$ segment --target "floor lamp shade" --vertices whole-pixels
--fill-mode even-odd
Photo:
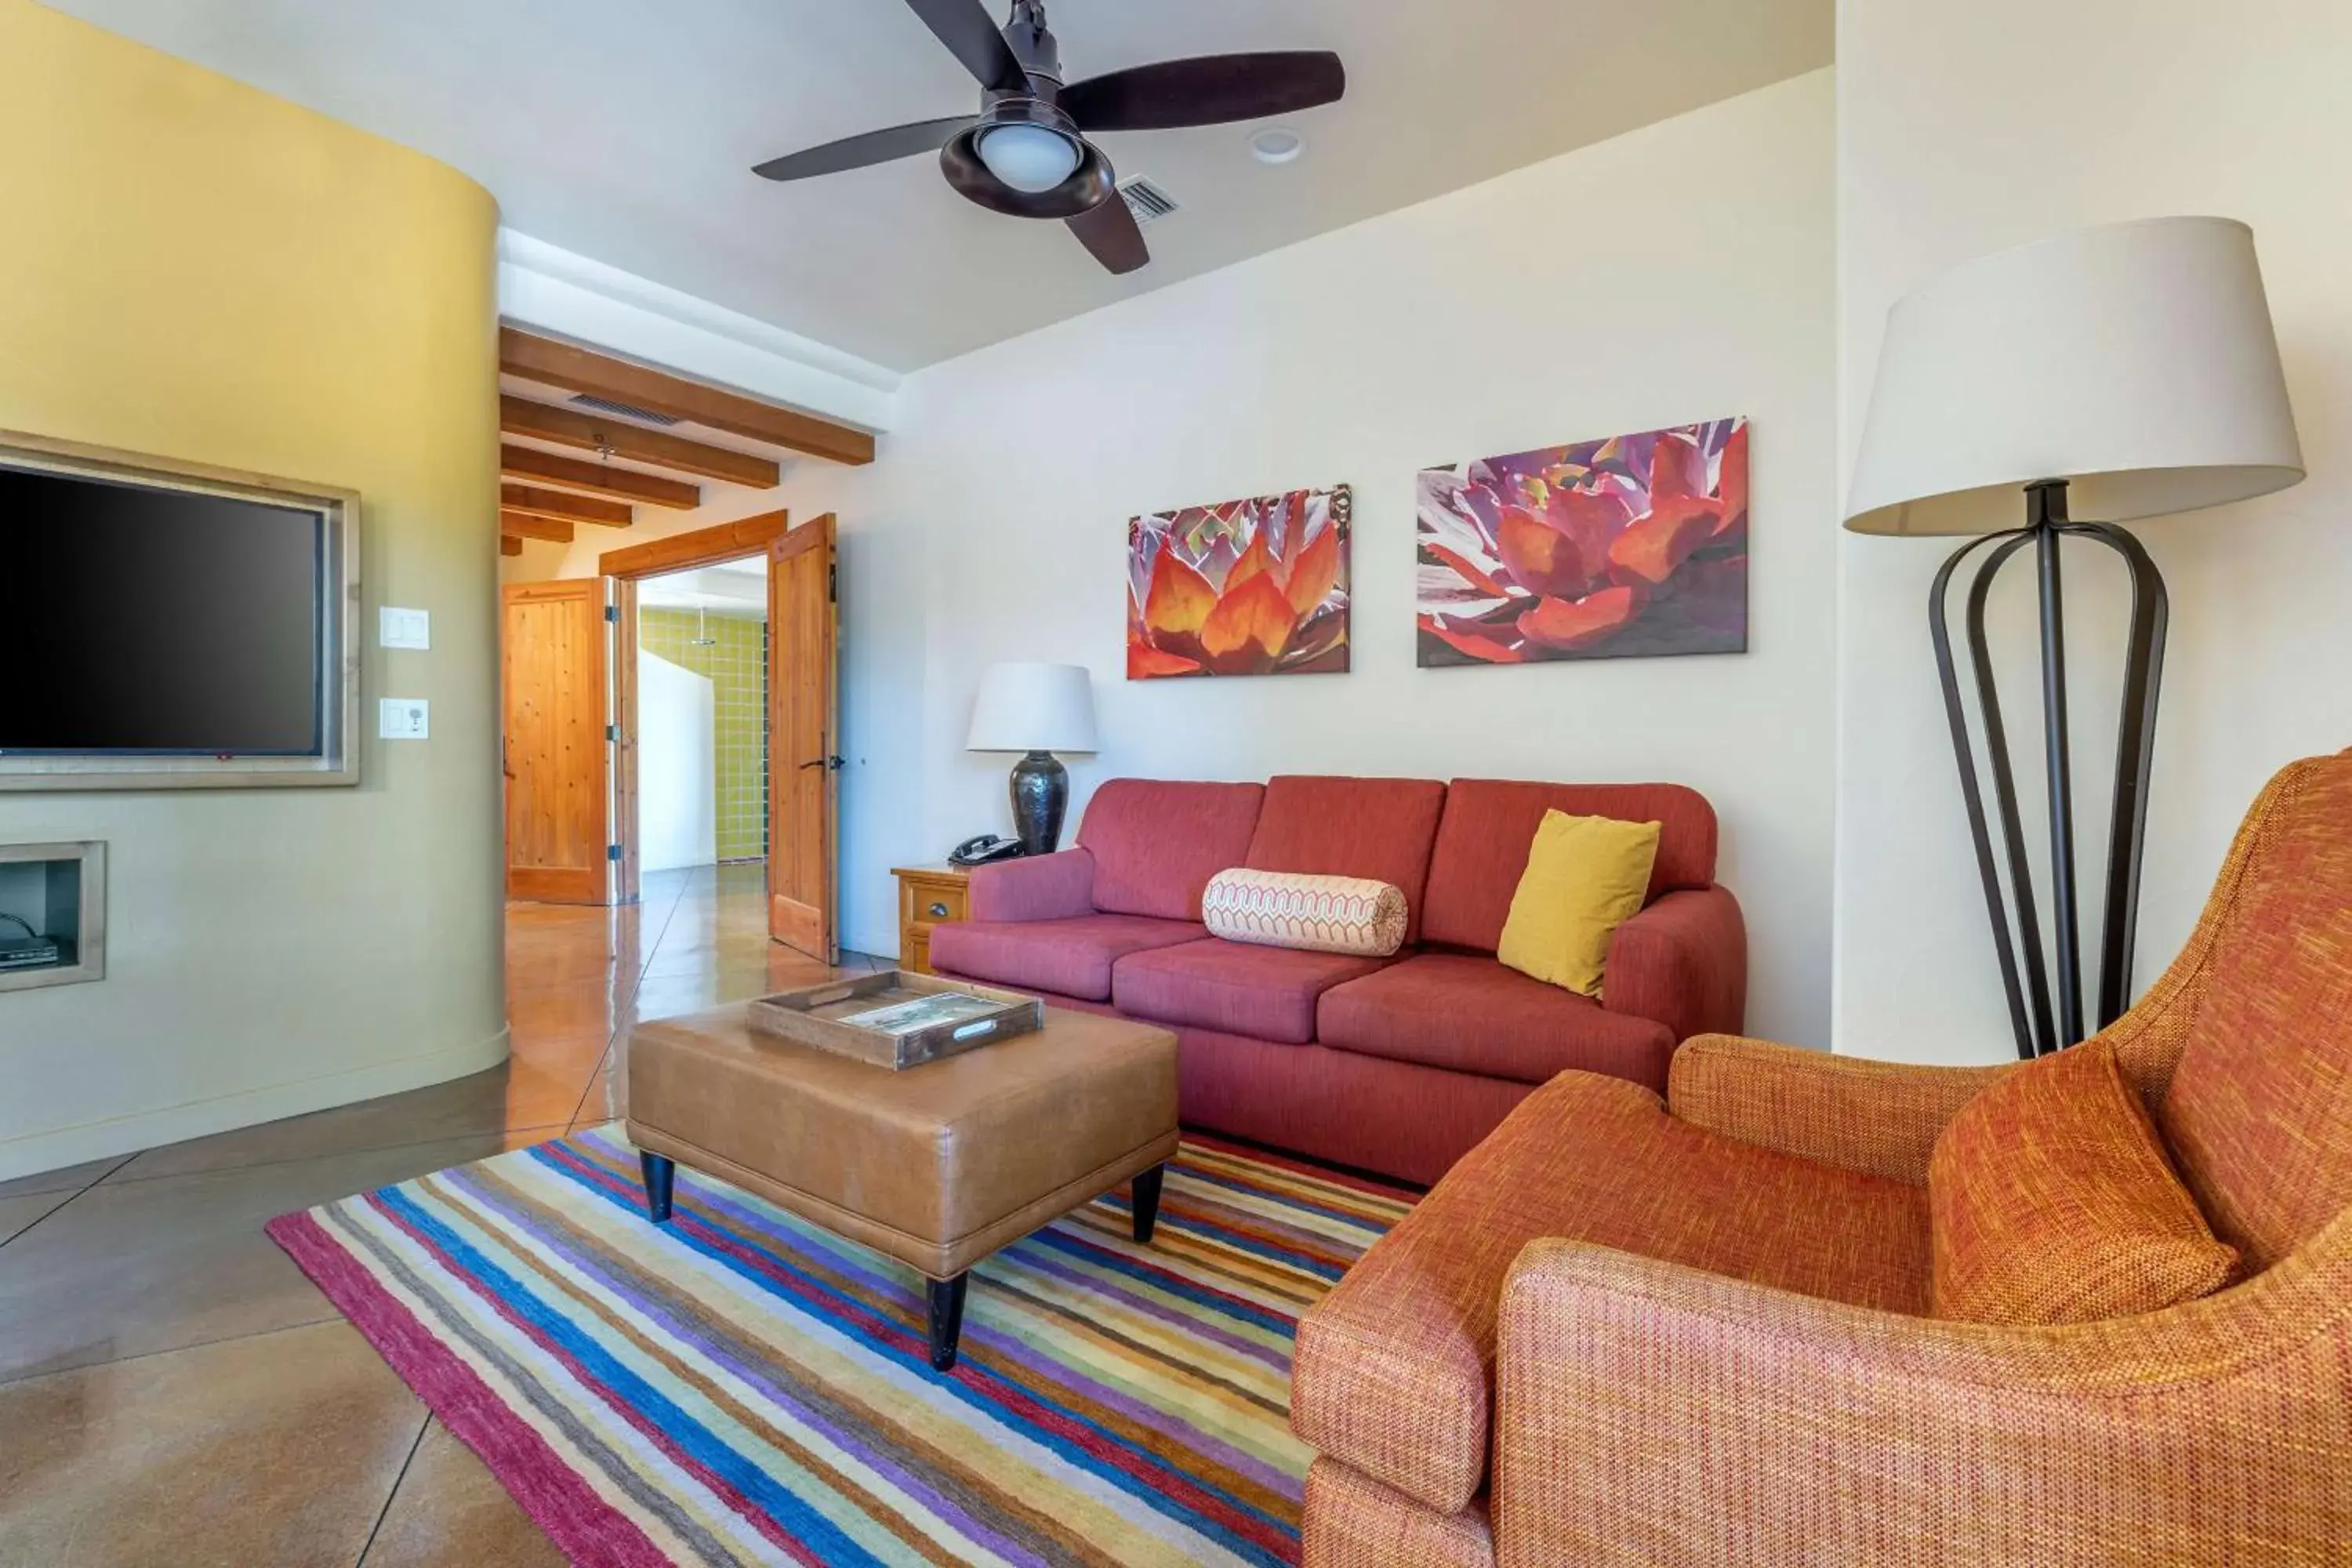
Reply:
[[[1068,801],[1067,770],[1051,754],[1055,752],[1094,752],[1097,746],[1090,673],[1084,666],[1017,661],[992,665],[984,672],[968,734],[967,750],[978,752],[1017,752],[1025,753],[1011,773],[1010,790],[1013,819],[1024,854],[1049,854],[1056,847]]]
[[[1934,279],[1891,310],[1844,523],[1860,533],[1968,536],[1933,578],[1927,624],[2017,1050],[2027,1058],[2074,1044],[2122,1015],[2133,988],[2136,924],[2168,597],[2154,559],[2122,521],[2221,505],[2283,489],[2304,478],[2303,461],[2250,229],[2226,218],[2166,217],[2100,226],[1989,257]],[[2063,579],[2066,547],[2095,546],[2124,566],[2131,592],[2095,987],[2085,984],[2078,904]],[[1987,596],[2004,562],[2029,550],[2036,566],[2040,607],[2042,738],[2048,801],[2048,905],[2038,899],[1987,624]],[[1973,712],[1962,695],[1953,592],[1964,566],[1970,569],[1958,611],[1976,692]]]
[[[2072,513],[2113,521],[2198,510],[2284,489],[2305,473],[2251,230],[2240,222],[2216,217],[2162,217],[2095,227],[1982,258],[1934,279],[1891,310],[1845,517],[1847,529],[1876,534],[1967,535],[2015,528],[2021,489],[2038,480],[2069,479]]]

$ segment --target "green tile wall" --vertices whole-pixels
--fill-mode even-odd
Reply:
[[[767,625],[761,620],[711,613],[702,619],[692,610],[643,608],[638,612],[642,647],[713,681],[717,852],[721,860],[763,859],[767,851]],[[694,647],[697,637],[713,638],[713,647]]]

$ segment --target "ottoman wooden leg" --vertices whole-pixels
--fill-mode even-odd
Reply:
[[[671,1217],[675,1167],[671,1158],[649,1152],[641,1152],[641,1166],[647,1214],[655,1224],[666,1223]]]
[[[1131,1184],[1133,1236],[1137,1244],[1149,1244],[1153,1237],[1160,1199],[1165,1166],[1163,1163],[1136,1175]]]
[[[938,1371],[948,1372],[956,1365],[968,1277],[961,1273],[949,1280],[928,1280],[929,1338],[930,1364]]]

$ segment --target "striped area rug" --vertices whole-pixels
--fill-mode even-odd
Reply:
[[[272,1221],[268,1231],[566,1552],[583,1563],[1279,1564],[1296,1563],[1306,1451],[1286,1425],[1295,1321],[1410,1204],[1402,1194],[1192,1141],[1170,1168],[1154,1244],[1135,1247],[1122,1190],[990,1258],[972,1272],[958,1368],[941,1375],[928,1366],[921,1278],[737,1190],[678,1169],[675,1218],[667,1228],[645,1221],[635,1153],[614,1129],[522,1150]]]

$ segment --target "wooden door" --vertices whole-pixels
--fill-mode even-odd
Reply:
[[[609,899],[616,906],[640,903],[642,892],[641,801],[637,740],[640,720],[638,689],[640,634],[637,579],[614,578],[610,647],[613,662],[611,674],[612,800],[613,836],[620,847]]]
[[[608,692],[606,583],[593,578],[509,585],[503,589],[502,678],[509,897],[541,901],[600,905],[608,901],[610,879],[608,794]]]
[[[835,900],[838,747],[835,520],[828,514],[788,531],[770,547],[770,834],[768,868],[771,934],[775,940],[830,963],[838,960]]]

